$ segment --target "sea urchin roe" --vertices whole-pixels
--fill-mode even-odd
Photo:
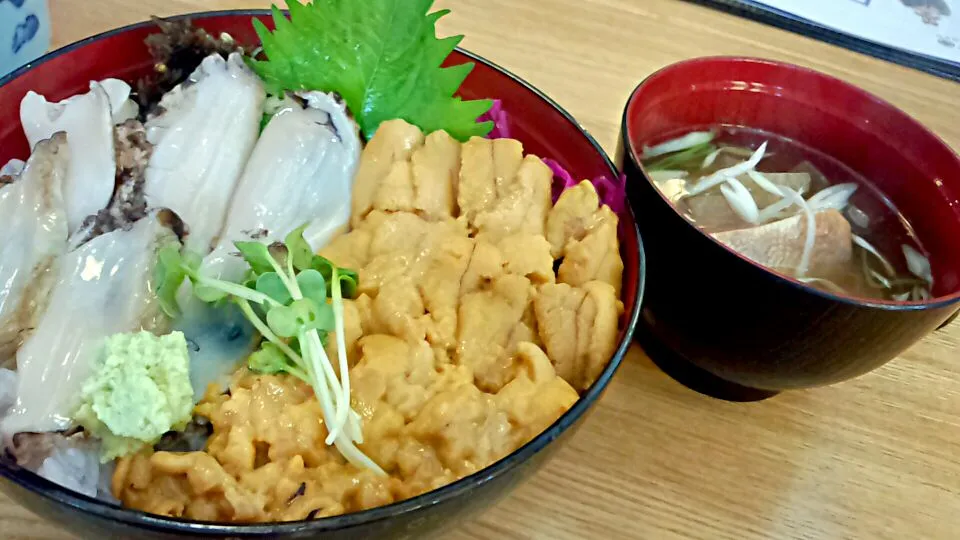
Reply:
[[[522,446],[554,423],[596,379],[615,349],[622,273],[615,214],[600,204],[593,185],[586,181],[554,208],[549,199],[549,173],[542,174],[531,155],[520,161],[514,153],[493,153],[490,166],[474,166],[465,144],[445,142],[429,149],[430,159],[419,160],[431,140],[401,121],[384,122],[361,157],[362,189],[355,189],[353,230],[333,240],[320,254],[338,265],[349,265],[360,273],[358,298],[344,302],[345,340],[325,346],[331,358],[343,347],[348,359],[352,409],[361,417],[363,442],[357,447],[387,473],[384,477],[350,465],[336,449],[323,443],[328,434],[321,408],[311,388],[293,376],[259,374],[244,370],[236,374],[226,394],[213,387],[193,413],[209,419],[214,430],[203,452],[173,453],[148,450],[121,460],[113,481],[114,494],[128,507],[163,515],[232,522],[264,522],[309,519],[364,510],[422,494],[484,469]],[[417,200],[448,200],[466,181],[493,187],[485,204],[469,217],[458,204],[418,205]],[[516,217],[515,208],[539,208],[533,223]],[[553,268],[561,257],[568,265],[559,274]]]
[[[365,443],[361,448],[382,464],[389,473],[388,478],[348,465],[334,449],[322,443],[327,434],[319,406],[309,387],[294,377],[238,373],[228,395],[212,390],[195,410],[197,414],[209,416],[214,429],[205,452],[174,453],[146,451],[121,459],[113,480],[113,493],[127,506],[162,515],[239,522],[289,521],[359,511],[421,494],[479,470],[513,451],[552,423],[578,399],[577,393],[555,373],[547,358],[534,344],[521,346],[522,373],[496,394],[484,394],[473,385],[469,370],[452,366],[434,369],[432,353],[425,342],[416,348],[395,337],[381,335],[365,338],[364,355],[354,372],[357,388],[355,401],[365,420]]]

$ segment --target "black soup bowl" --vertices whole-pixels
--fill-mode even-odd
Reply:
[[[944,142],[897,108],[843,81],[800,67],[759,59],[719,57],[694,59],[670,66],[645,79],[631,96],[624,113],[617,161],[627,176],[628,195],[649,255],[648,288],[637,335],[649,355],[666,373],[697,391],[723,399],[746,401],[766,398],[780,391],[826,385],[861,375],[889,361],[947,320],[960,304],[960,159]],[[640,162],[641,149],[694,130],[717,125],[753,128],[783,136],[826,154],[870,180],[905,216],[929,252],[935,283],[932,300],[921,302],[871,301],[822,292],[749,261],[701,231],[693,222],[682,216],[654,185]]]
[[[511,489],[535,472],[572,434],[610,382],[631,343],[643,292],[645,262],[642,245],[629,207],[621,215],[620,239],[624,269],[622,300],[625,308],[615,353],[596,382],[571,409],[540,435],[507,457],[477,473],[424,495],[367,511],[301,522],[247,525],[212,523],[166,518],[122,508],[69,491],[13,464],[9,458],[0,456],[0,488],[15,501],[84,538],[231,538],[294,539],[421,538],[459,523],[505,496]],[[113,77],[133,82],[151,71],[153,63],[143,39],[158,30],[153,23],[144,22],[92,37],[58,50],[0,80],[0,160],[23,158],[30,152],[19,124],[19,102],[27,91],[34,90],[55,101],[86,90],[90,81]],[[512,136],[523,143],[527,152],[553,158],[578,178],[616,177],[615,167],[594,139],[579,126],[573,118],[549,98],[514,75],[467,51],[457,50],[448,61],[455,64],[471,61],[477,64],[459,92],[465,99],[498,98],[510,116]],[[188,18],[214,35],[227,31],[241,43],[254,43],[253,17],[273,28],[267,10],[199,13],[173,19]]]

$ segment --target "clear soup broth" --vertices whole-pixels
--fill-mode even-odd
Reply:
[[[641,156],[646,171],[662,194],[674,204],[677,210],[705,232],[747,258],[818,289],[837,294],[883,300],[920,301],[929,299],[934,284],[927,254],[908,221],[870,181],[829,156],[796,141],[764,131],[741,127],[715,126],[704,130],[691,132],[652,147],[645,147]]]

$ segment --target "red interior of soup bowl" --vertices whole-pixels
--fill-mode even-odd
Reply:
[[[670,66],[648,78],[633,96],[626,112],[628,136],[636,156],[644,145],[650,145],[692,129],[721,124],[760,129],[790,138],[834,157],[872,181],[907,219],[929,253],[934,276],[936,301],[960,295],[960,183],[960,159],[942,140],[894,106],[841,80],[798,66],[764,60],[729,57],[699,58]]]

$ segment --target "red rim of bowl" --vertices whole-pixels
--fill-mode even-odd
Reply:
[[[634,232],[639,250],[635,300],[632,311],[625,314],[623,337],[612,357],[595,383],[583,393],[574,405],[551,425],[527,443],[505,457],[473,474],[415,497],[366,510],[310,520],[253,524],[238,524],[200,521],[160,516],[112,504],[75,492],[19,467],[12,468],[0,460],[0,476],[44,498],[102,518],[159,532],[181,532],[202,536],[260,537],[274,538],[279,535],[332,532],[381,521],[457,498],[466,492],[512,471],[516,465],[526,462],[556,439],[576,422],[596,402],[615,374],[632,343],[632,336],[639,320],[645,284],[645,256],[639,232],[635,224]],[[552,99],[524,80],[485,58],[458,47],[457,51],[475,62],[484,64],[502,73],[550,105],[567,121],[576,127],[605,162],[612,176],[620,175],[612,161],[592,135]],[[106,31],[62,47],[0,78],[0,87],[27,72],[37,65],[100,40],[138,28],[154,25],[154,21],[143,21]],[[272,12],[262,9],[244,10],[240,9],[188,13],[164,18],[166,20],[200,19],[224,16],[266,16]],[[626,204],[625,211],[633,218],[632,208]]]
[[[756,262],[748,258],[704,232],[693,222],[677,210],[674,204],[661,193],[650,178],[639,157],[632,134],[634,124],[630,121],[632,109],[638,105],[637,96],[648,83],[667,74],[676,68],[719,61],[756,63],[788,69],[827,79],[847,87],[865,100],[872,101],[888,109],[927,134],[960,161],[960,156],[941,138],[907,113],[885,100],[852,84],[835,77],[810,68],[789,63],[756,57],[719,55],[694,58],[671,64],[656,71],[641,81],[631,93],[625,106],[622,121],[624,126],[621,133],[622,141],[627,156],[643,174],[645,180],[653,186],[658,195],[691,227],[718,246],[745,262],[782,280],[790,285],[825,298],[847,304],[865,306],[888,310],[921,310],[945,307],[960,301],[960,290],[945,296],[934,297],[926,301],[905,301],[883,300],[836,294],[813,287],[787,275]]]

